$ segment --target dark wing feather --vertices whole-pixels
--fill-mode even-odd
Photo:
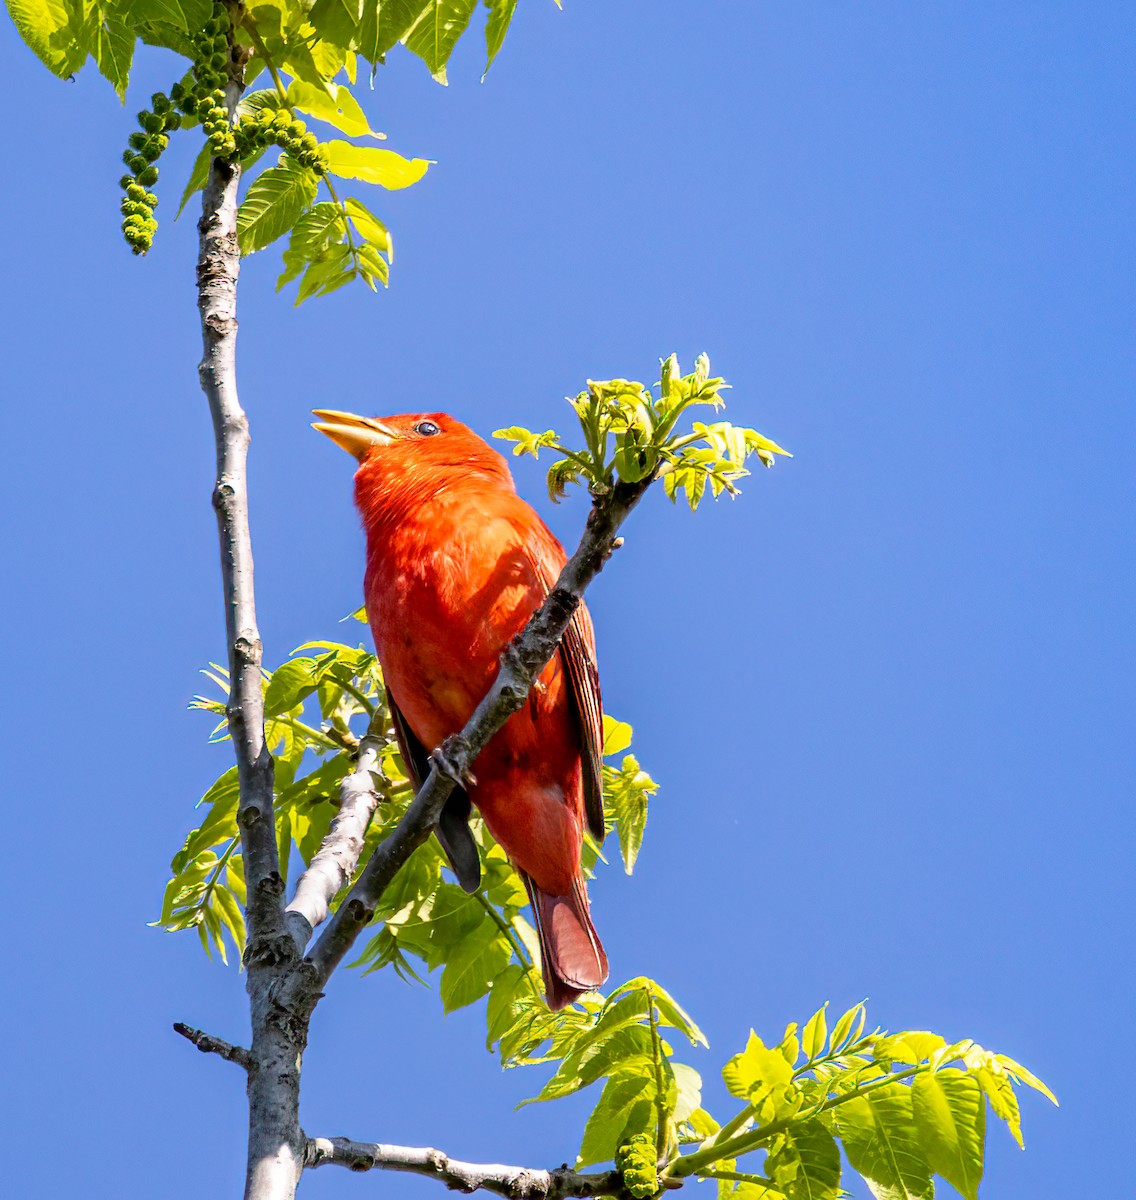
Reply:
[[[603,706],[595,652],[594,630],[587,607],[581,600],[564,634],[559,649],[561,664],[569,683],[569,692],[580,737],[585,813],[588,831],[600,842],[605,834],[603,795]],[[555,585],[559,569],[566,560],[564,548],[538,517],[537,524],[526,529],[529,561],[547,591]]]
[[[471,808],[470,798],[463,788],[455,787],[444,805],[436,830],[439,841],[463,890],[471,894],[479,888],[481,876],[478,849],[468,825]],[[410,728],[388,689],[387,698],[400,751],[407,771],[416,790],[420,789],[430,770],[429,754]]]
[[[589,832],[600,842],[605,835],[602,759],[603,737],[603,714],[601,690],[594,652],[594,637],[588,612],[581,602],[573,616],[563,637],[559,651],[563,668],[569,681],[574,713],[579,727],[585,809]]]

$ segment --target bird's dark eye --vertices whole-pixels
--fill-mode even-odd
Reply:
[[[433,421],[420,421],[414,428],[415,432],[421,436],[428,437],[436,435],[441,432],[438,426]]]

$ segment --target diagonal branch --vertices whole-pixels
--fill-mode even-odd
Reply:
[[[376,712],[361,743],[355,769],[341,784],[339,810],[319,848],[298,882],[294,896],[285,913],[287,928],[295,943],[298,953],[302,953],[314,929],[327,919],[330,904],[339,891],[349,883],[362,853],[367,829],[379,801],[372,774],[384,742],[386,715],[381,707]]]
[[[233,1044],[177,1021],[173,1026],[174,1031],[191,1042],[203,1053],[212,1053],[247,1070],[251,1067],[252,1057],[248,1049]]]
[[[332,973],[370,920],[383,893],[414,850],[428,838],[450,793],[459,781],[468,777],[480,752],[513,712],[523,705],[533,682],[554,654],[586,588],[598,574],[615,546],[618,530],[651,482],[651,476],[633,484],[621,482],[594,500],[579,547],[565,565],[554,587],[520,634],[506,647],[496,680],[460,734],[451,737],[433,755],[430,773],[396,829],[381,843],[302,964],[303,970],[294,973],[299,1011],[311,1011]]]
[[[305,1167],[316,1167],[328,1164],[344,1166],[354,1171],[383,1170],[424,1175],[436,1178],[453,1190],[469,1193],[481,1189],[512,1200],[565,1200],[569,1198],[608,1196],[627,1199],[628,1193],[618,1170],[591,1174],[579,1174],[564,1167],[550,1171],[498,1164],[475,1164],[454,1159],[434,1148],[416,1148],[355,1141],[345,1138],[308,1138],[305,1150]]]

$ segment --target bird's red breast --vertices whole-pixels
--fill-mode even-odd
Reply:
[[[322,429],[361,459],[354,487],[367,538],[365,601],[376,648],[394,706],[420,747],[433,748],[464,726],[496,677],[502,650],[542,602],[566,560],[563,548],[534,510],[518,496],[505,460],[468,428],[445,414],[415,414],[367,421],[339,413],[322,413]],[[591,620],[582,604],[560,649],[541,674],[526,703],[491,740],[474,767],[477,782],[466,790],[493,834],[527,881],[543,946],[550,1003],[559,1006],[606,978],[606,958],[591,923],[579,862],[584,828],[590,823],[602,837],[602,713]]]

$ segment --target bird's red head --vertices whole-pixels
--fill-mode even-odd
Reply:
[[[334,410],[313,410],[319,420],[313,425],[360,462],[355,478],[356,501],[367,522],[394,514],[392,509],[425,503],[444,489],[454,487],[477,487],[514,490],[511,474],[503,457],[465,425],[446,413],[418,413],[369,418]]]

